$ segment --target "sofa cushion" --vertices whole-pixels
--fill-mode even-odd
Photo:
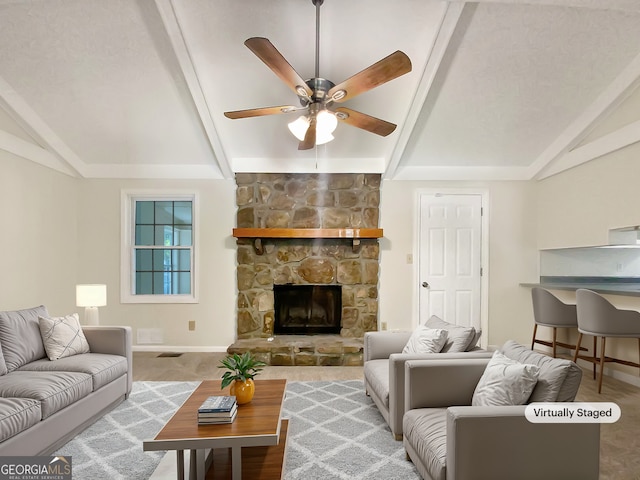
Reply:
[[[4,354],[3,356],[1,341],[0,343],[0,376],[3,375],[4,375],[8,372],[6,364],[4,358]]]
[[[2,377],[0,384],[0,397],[24,398],[38,400],[41,404],[42,420],[91,393],[92,379],[88,374],[72,372],[46,372],[24,371],[14,371]]]
[[[49,360],[53,361],[58,359],[89,352],[89,346],[82,330],[77,313],[61,317],[39,317],[39,326],[45,350]]]
[[[369,384],[370,387],[378,398],[382,400],[384,405],[389,409],[389,363],[388,359],[378,359],[374,360],[370,360],[364,363],[364,376]]]
[[[433,314],[424,324],[426,327],[436,329],[443,329],[447,330],[447,340],[441,351],[444,352],[463,352],[475,346],[477,342],[476,335],[476,331],[474,327],[465,327],[460,325],[456,325],[445,321]]]
[[[521,405],[525,404],[531,395],[538,379],[539,369],[536,365],[520,363],[507,357],[497,350],[487,365],[484,372],[475,389],[472,399],[472,406],[498,406]]]
[[[409,443],[415,450],[433,480],[446,480],[446,408],[425,408],[410,410],[403,416],[403,428],[404,442]]]
[[[33,308],[15,311],[6,311],[0,312],[0,341],[4,358],[8,372],[10,372],[29,362],[45,357],[45,351],[40,332],[38,320],[38,316],[48,316],[47,309],[43,306]]]
[[[119,377],[127,373],[127,359],[123,356],[107,354],[93,353],[86,353],[59,359],[54,362],[44,359],[32,362],[20,368],[18,371],[62,371],[84,373],[92,376],[93,385],[92,390],[95,391]]]
[[[576,364],[569,360],[551,357],[532,350],[517,343],[510,339],[500,349],[506,356],[521,363],[537,365],[540,369],[537,383],[528,402],[566,402],[574,400],[578,390],[582,374],[582,370]]]
[[[402,352],[404,354],[429,353],[439,353],[447,340],[447,331],[443,329],[436,329],[423,326],[418,326],[414,332],[411,335]]]
[[[40,422],[41,420],[41,409],[40,402],[34,399],[16,398],[0,398],[0,443]]]

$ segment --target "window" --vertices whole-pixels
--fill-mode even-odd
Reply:
[[[195,243],[194,238],[196,215],[195,195],[144,194],[127,193],[123,194],[124,213],[124,241],[123,252],[126,252],[126,260],[123,253],[122,301],[126,303],[193,303],[197,301],[195,293]]]

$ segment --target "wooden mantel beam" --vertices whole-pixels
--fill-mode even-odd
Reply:
[[[325,228],[327,229],[317,228],[233,228],[233,236],[237,238],[343,238],[350,239],[373,238],[381,238],[384,230],[376,228]]]
[[[233,228],[233,236],[237,238],[253,238],[256,253],[261,254],[263,253],[262,239],[269,238],[296,239],[351,239],[354,252],[360,248],[360,239],[368,239],[381,238],[383,235],[383,230],[378,228],[326,228],[328,229],[314,228]]]

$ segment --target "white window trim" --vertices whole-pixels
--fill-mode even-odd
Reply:
[[[177,304],[198,303],[199,271],[198,265],[199,253],[199,233],[200,229],[199,214],[199,200],[196,192],[182,190],[121,190],[121,264],[120,268],[121,276],[121,288],[120,295],[121,303],[145,304]],[[133,200],[165,201],[170,200],[185,200],[192,201],[193,212],[192,261],[192,285],[191,294],[139,295],[133,294],[134,277],[135,273],[132,268],[134,264],[133,253],[134,249],[133,226]]]

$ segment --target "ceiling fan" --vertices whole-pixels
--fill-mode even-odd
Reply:
[[[319,76],[319,29],[320,7],[325,0],[311,0],[316,9],[316,38],[315,77],[305,81],[300,76],[268,39],[260,37],[251,37],[243,43],[278,76],[299,98],[301,106],[285,105],[225,112],[226,117],[233,119],[298,112],[305,112],[297,120],[289,124],[289,128],[300,141],[298,150],[310,150],[317,145],[333,140],[332,133],[339,121],[381,136],[387,136],[395,130],[395,124],[365,114],[345,107],[334,107],[333,103],[341,103],[411,71],[411,62],[407,55],[400,51],[395,52],[370,66],[337,85],[330,81]]]

